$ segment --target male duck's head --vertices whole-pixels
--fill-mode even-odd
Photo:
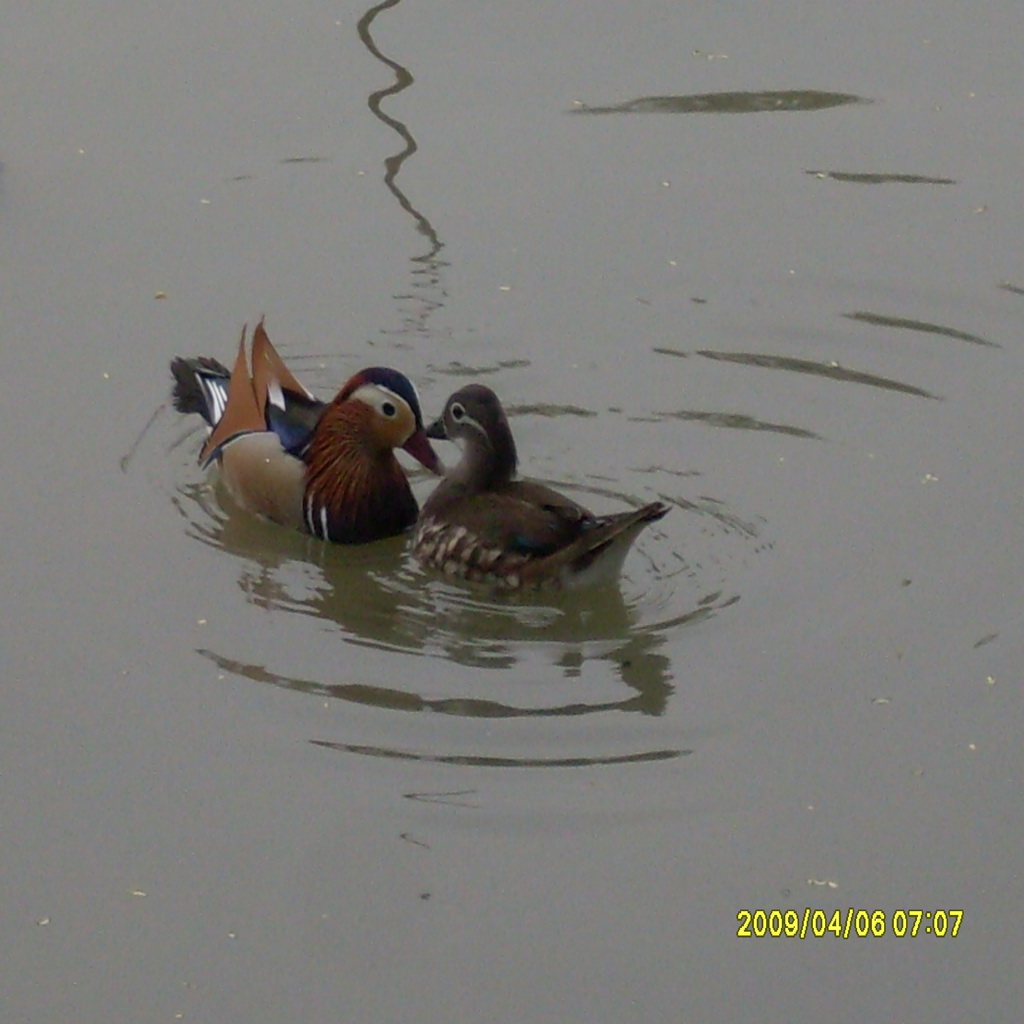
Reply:
[[[335,404],[360,403],[367,408],[368,434],[383,449],[403,448],[429,471],[439,475],[443,472],[443,465],[431,445],[425,430],[418,396],[414,386],[408,378],[396,370],[380,367],[372,367],[360,371],[349,380],[335,399]]]

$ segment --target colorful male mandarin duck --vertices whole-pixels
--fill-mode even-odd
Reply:
[[[363,543],[399,534],[414,524],[419,508],[393,449],[401,447],[432,472],[440,474],[443,468],[425,433],[417,393],[407,377],[389,368],[370,367],[353,376],[330,403],[318,402],[289,371],[270,342],[261,320],[253,333],[250,374],[245,351],[246,332],[244,327],[233,371],[207,357],[174,360],[170,366],[175,379],[173,402],[181,413],[200,413],[212,429],[198,457],[204,468],[216,461],[230,495],[245,509],[326,540],[341,543]]]
[[[506,415],[495,393],[481,384],[470,384],[451,395],[442,416],[427,429],[427,437],[459,441],[464,451],[460,462],[451,469],[424,504],[413,539],[413,554],[420,562],[457,578],[497,584],[512,589],[577,586],[616,578],[629,547],[646,524],[659,520],[668,512],[668,506],[657,501],[628,512],[599,516],[539,482],[515,478],[518,455]]]

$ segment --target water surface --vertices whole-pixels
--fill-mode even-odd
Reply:
[[[2,721],[5,1020],[18,1021],[573,1021],[1016,1020],[1021,1004],[1021,743],[1021,337],[1019,8],[1001,0],[959,9],[930,0],[898,6],[708,4],[354,5],[53,3],[22,6],[5,20],[0,67],[7,116],[0,146],[0,333],[4,548]],[[524,469],[604,512],[656,498],[673,506],[628,557],[620,587],[576,596],[499,597],[439,580],[414,566],[401,539],[359,550],[331,549],[240,514],[194,463],[201,436],[167,407],[168,359],[179,353],[230,357],[241,324],[263,315],[285,360],[322,397],[362,365],[395,364],[417,382],[428,416],[469,379],[486,381],[508,405]],[[963,909],[957,937],[737,938],[740,910]]]

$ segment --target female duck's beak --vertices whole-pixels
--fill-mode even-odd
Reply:
[[[444,422],[443,414],[433,421],[426,429],[425,433],[427,438],[438,440],[447,440],[448,437]]]
[[[432,447],[428,438],[431,434],[418,427],[401,447],[424,466],[429,471],[439,476],[444,474],[444,467],[440,459]]]

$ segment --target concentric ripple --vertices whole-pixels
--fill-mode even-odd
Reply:
[[[218,485],[203,478],[191,460],[189,444],[166,447],[176,479],[170,495],[194,540],[234,556],[244,602],[272,613],[276,639],[269,655],[261,638],[239,634],[229,625],[199,652],[220,671],[362,710],[360,716],[347,715],[340,735],[311,736],[319,747],[367,756],[495,766],[565,767],[672,759],[688,752],[687,742],[654,743],[646,728],[625,727],[621,712],[640,713],[637,725],[664,715],[676,685],[671,651],[678,649],[681,633],[736,606],[748,564],[765,545],[760,520],[739,516],[713,497],[689,497],[652,486],[642,499],[660,498],[673,506],[672,513],[643,532],[627,558],[619,586],[514,595],[450,581],[420,567],[409,555],[407,537],[354,548],[328,545],[262,521],[238,509]],[[625,507],[637,500],[605,487],[557,485],[600,513]],[[651,468],[651,481],[678,489],[696,485],[696,477],[675,478]],[[575,738],[562,727],[556,743],[544,721],[588,721]],[[499,738],[488,733],[485,746],[471,720],[503,722]],[[415,729],[383,725],[396,712],[417,713]],[[413,482],[421,500],[433,482],[419,476]],[[466,723],[460,731],[444,725],[455,720]]]

